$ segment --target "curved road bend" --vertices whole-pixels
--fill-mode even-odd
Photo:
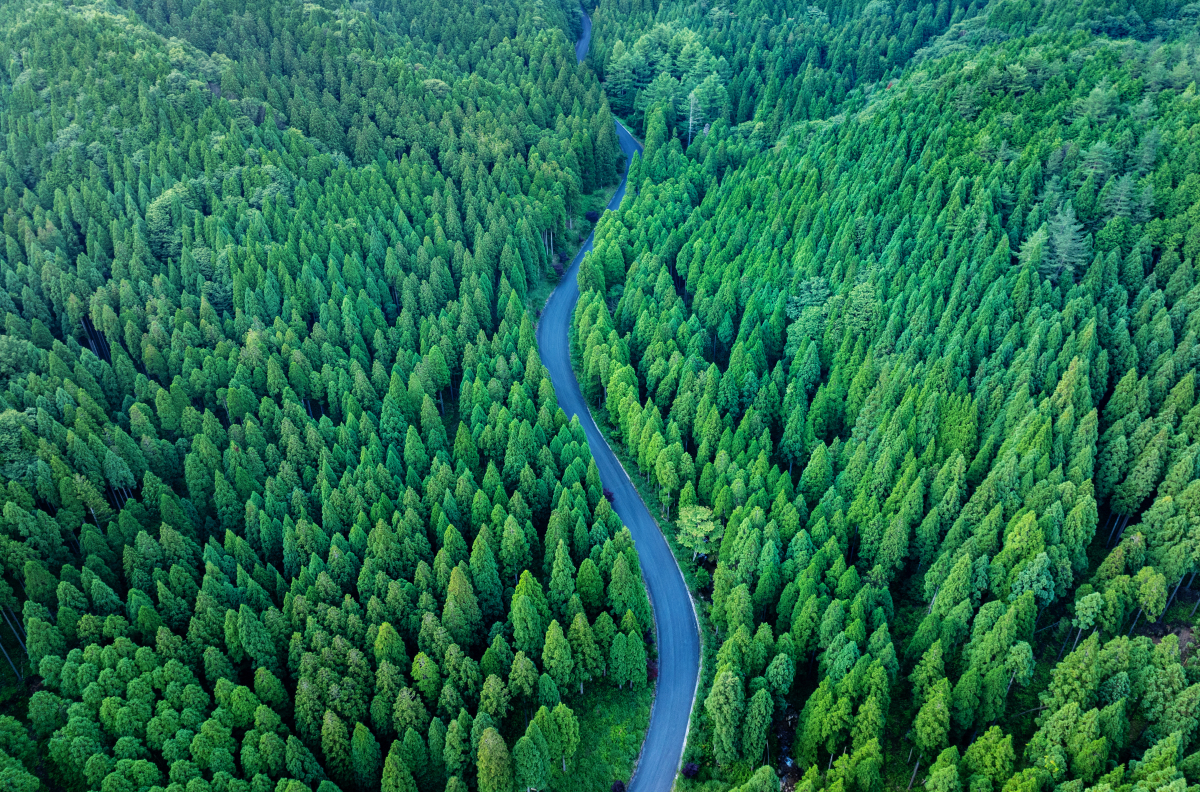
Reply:
[[[582,20],[581,38],[577,41],[575,48],[578,62],[582,63],[587,56],[589,50],[592,27],[592,23],[589,15],[583,12],[581,7],[580,12]]]
[[[670,792],[681,761],[698,679],[700,656],[699,635],[691,598],[682,574],[660,529],[594,422],[573,371],[570,359],[569,330],[579,293],[577,275],[582,258],[594,245],[590,235],[549,299],[537,327],[537,341],[560,405],[569,417],[576,414],[583,426],[604,487],[612,493],[612,506],[634,538],[653,609],[657,634],[659,671],[655,700],[639,764],[630,785],[630,792]],[[628,131],[617,121],[618,140],[627,160],[626,171],[608,209],[617,209],[625,193],[628,163],[640,147]],[[592,23],[585,13],[577,55],[580,62],[586,57]]]

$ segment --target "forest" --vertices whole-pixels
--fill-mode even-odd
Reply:
[[[10,2],[0,5],[3,233],[0,354],[4,667],[0,759],[4,788],[157,792],[510,792],[515,789],[592,789],[628,778],[648,713],[655,652],[653,622],[635,545],[608,502],[580,424],[563,414],[538,355],[529,300],[553,272],[589,195],[615,185],[622,159],[600,81],[573,57],[577,8],[540,2],[481,7],[393,3],[370,9],[270,2],[120,3]]]
[[[682,792],[1189,792],[1200,790],[1200,655],[1195,651],[1200,569],[1200,4],[1169,0],[728,0],[420,0],[0,0],[0,548],[0,783],[7,792],[641,792],[664,792],[635,771],[663,759],[639,750],[659,722],[660,638],[673,633],[630,526],[594,455],[615,454],[670,546],[689,590],[701,643],[700,674],[675,785]],[[568,334],[575,379],[589,410],[569,415],[538,347],[546,300],[565,278],[580,287]],[[626,159],[618,122],[642,150]]]
[[[1200,120],[1197,5],[999,1],[965,7],[946,2],[735,6],[601,4],[590,63],[604,75],[612,107],[644,135],[645,151],[632,162],[626,200],[597,224],[594,249],[581,263],[572,342],[580,385],[675,546],[701,610],[704,662],[679,788],[800,791],[1145,792],[1200,784],[1200,662],[1191,643],[1200,594],[1190,587],[1200,566],[1200,408],[1196,402],[1200,292],[1194,267],[1200,248]]]

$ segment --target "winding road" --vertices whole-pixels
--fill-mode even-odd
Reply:
[[[570,358],[569,331],[579,294],[577,279],[580,262],[593,245],[593,236],[589,236],[549,299],[537,327],[537,338],[543,363],[547,367],[559,404],[568,416],[578,415],[605,488],[612,493],[612,506],[634,538],[653,609],[656,626],[659,670],[654,704],[638,767],[629,786],[630,792],[670,792],[681,761],[698,680],[700,657],[699,634],[691,597],[679,567],[654,518],[594,422],[573,371]],[[620,122],[616,122],[619,143],[626,158],[626,170],[608,209],[616,210],[625,194],[629,160],[641,147]],[[592,27],[590,18],[584,13],[582,35],[575,48],[580,63],[587,56]]]
[[[582,26],[581,35],[575,46],[578,63],[582,63],[586,58],[589,50],[592,27],[591,17],[581,10]]]

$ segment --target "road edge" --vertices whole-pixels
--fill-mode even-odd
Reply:
[[[698,638],[697,647],[697,671],[692,696],[692,702],[690,706],[679,759],[675,771],[675,778],[671,785],[673,790],[678,779],[691,730],[692,720],[696,707],[696,701],[703,664],[704,652],[699,620],[696,608],[695,597],[679,564],[678,558],[672,549],[659,521],[654,515],[614,449],[606,434],[591,409],[589,401],[585,399],[589,417],[609,451],[617,461],[618,465],[646,512],[650,516],[663,539],[671,556],[673,565],[687,593],[692,613],[695,632]],[[655,686],[655,695],[652,703],[650,719],[652,724],[654,711],[658,704],[657,689],[659,681],[656,677]],[[642,751],[639,751],[638,759],[628,785],[632,787],[640,765]],[[578,384],[578,373],[575,367],[575,358],[571,356],[571,371]],[[568,346],[568,356],[571,350],[570,334],[574,332],[573,320],[569,327]],[[659,632],[657,614],[655,614],[655,630],[656,640]],[[653,612],[653,600],[651,602]],[[643,751],[645,744],[643,740]]]

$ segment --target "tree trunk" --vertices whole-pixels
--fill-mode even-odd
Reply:
[[[1119,522],[1118,516],[1114,512],[1110,512],[1110,516],[1105,526],[1106,528],[1110,523],[1113,526],[1111,530],[1108,538],[1106,541],[1106,548],[1110,546],[1116,529],[1116,522]]]
[[[1060,651],[1056,657],[1056,664],[1061,657],[1065,649],[1066,642],[1070,639],[1069,629],[1067,635],[1064,639],[1063,645],[1060,647]]]
[[[910,791],[914,783],[916,774],[920,764],[921,758],[919,756],[914,768],[912,776],[906,792]]]
[[[2,612],[5,620],[17,641],[23,650],[28,654],[28,650],[20,634],[9,620],[7,612]]]
[[[4,647],[0,643],[0,652],[3,652],[4,656],[9,663],[17,678],[18,682],[22,682],[23,678],[15,665],[12,661]]]
[[[1126,528],[1130,518],[1130,516],[1125,516],[1122,520],[1117,531],[1115,542],[1119,543],[1123,535],[1125,528]]]
[[[4,606],[4,612],[10,615],[22,636],[28,636],[20,620],[12,610],[8,606]]]
[[[1142,608],[1139,608],[1129,632],[1128,636],[1131,636],[1133,631],[1136,626],[1138,620],[1142,611]]]
[[[1183,576],[1181,576],[1180,580],[1173,591],[1171,596],[1168,600],[1164,609],[1164,614],[1168,608],[1169,609],[1178,592],[1179,589],[1182,584],[1183,580]],[[1193,578],[1195,577],[1195,573],[1193,571]],[[1190,586],[1190,580],[1189,583]]]

